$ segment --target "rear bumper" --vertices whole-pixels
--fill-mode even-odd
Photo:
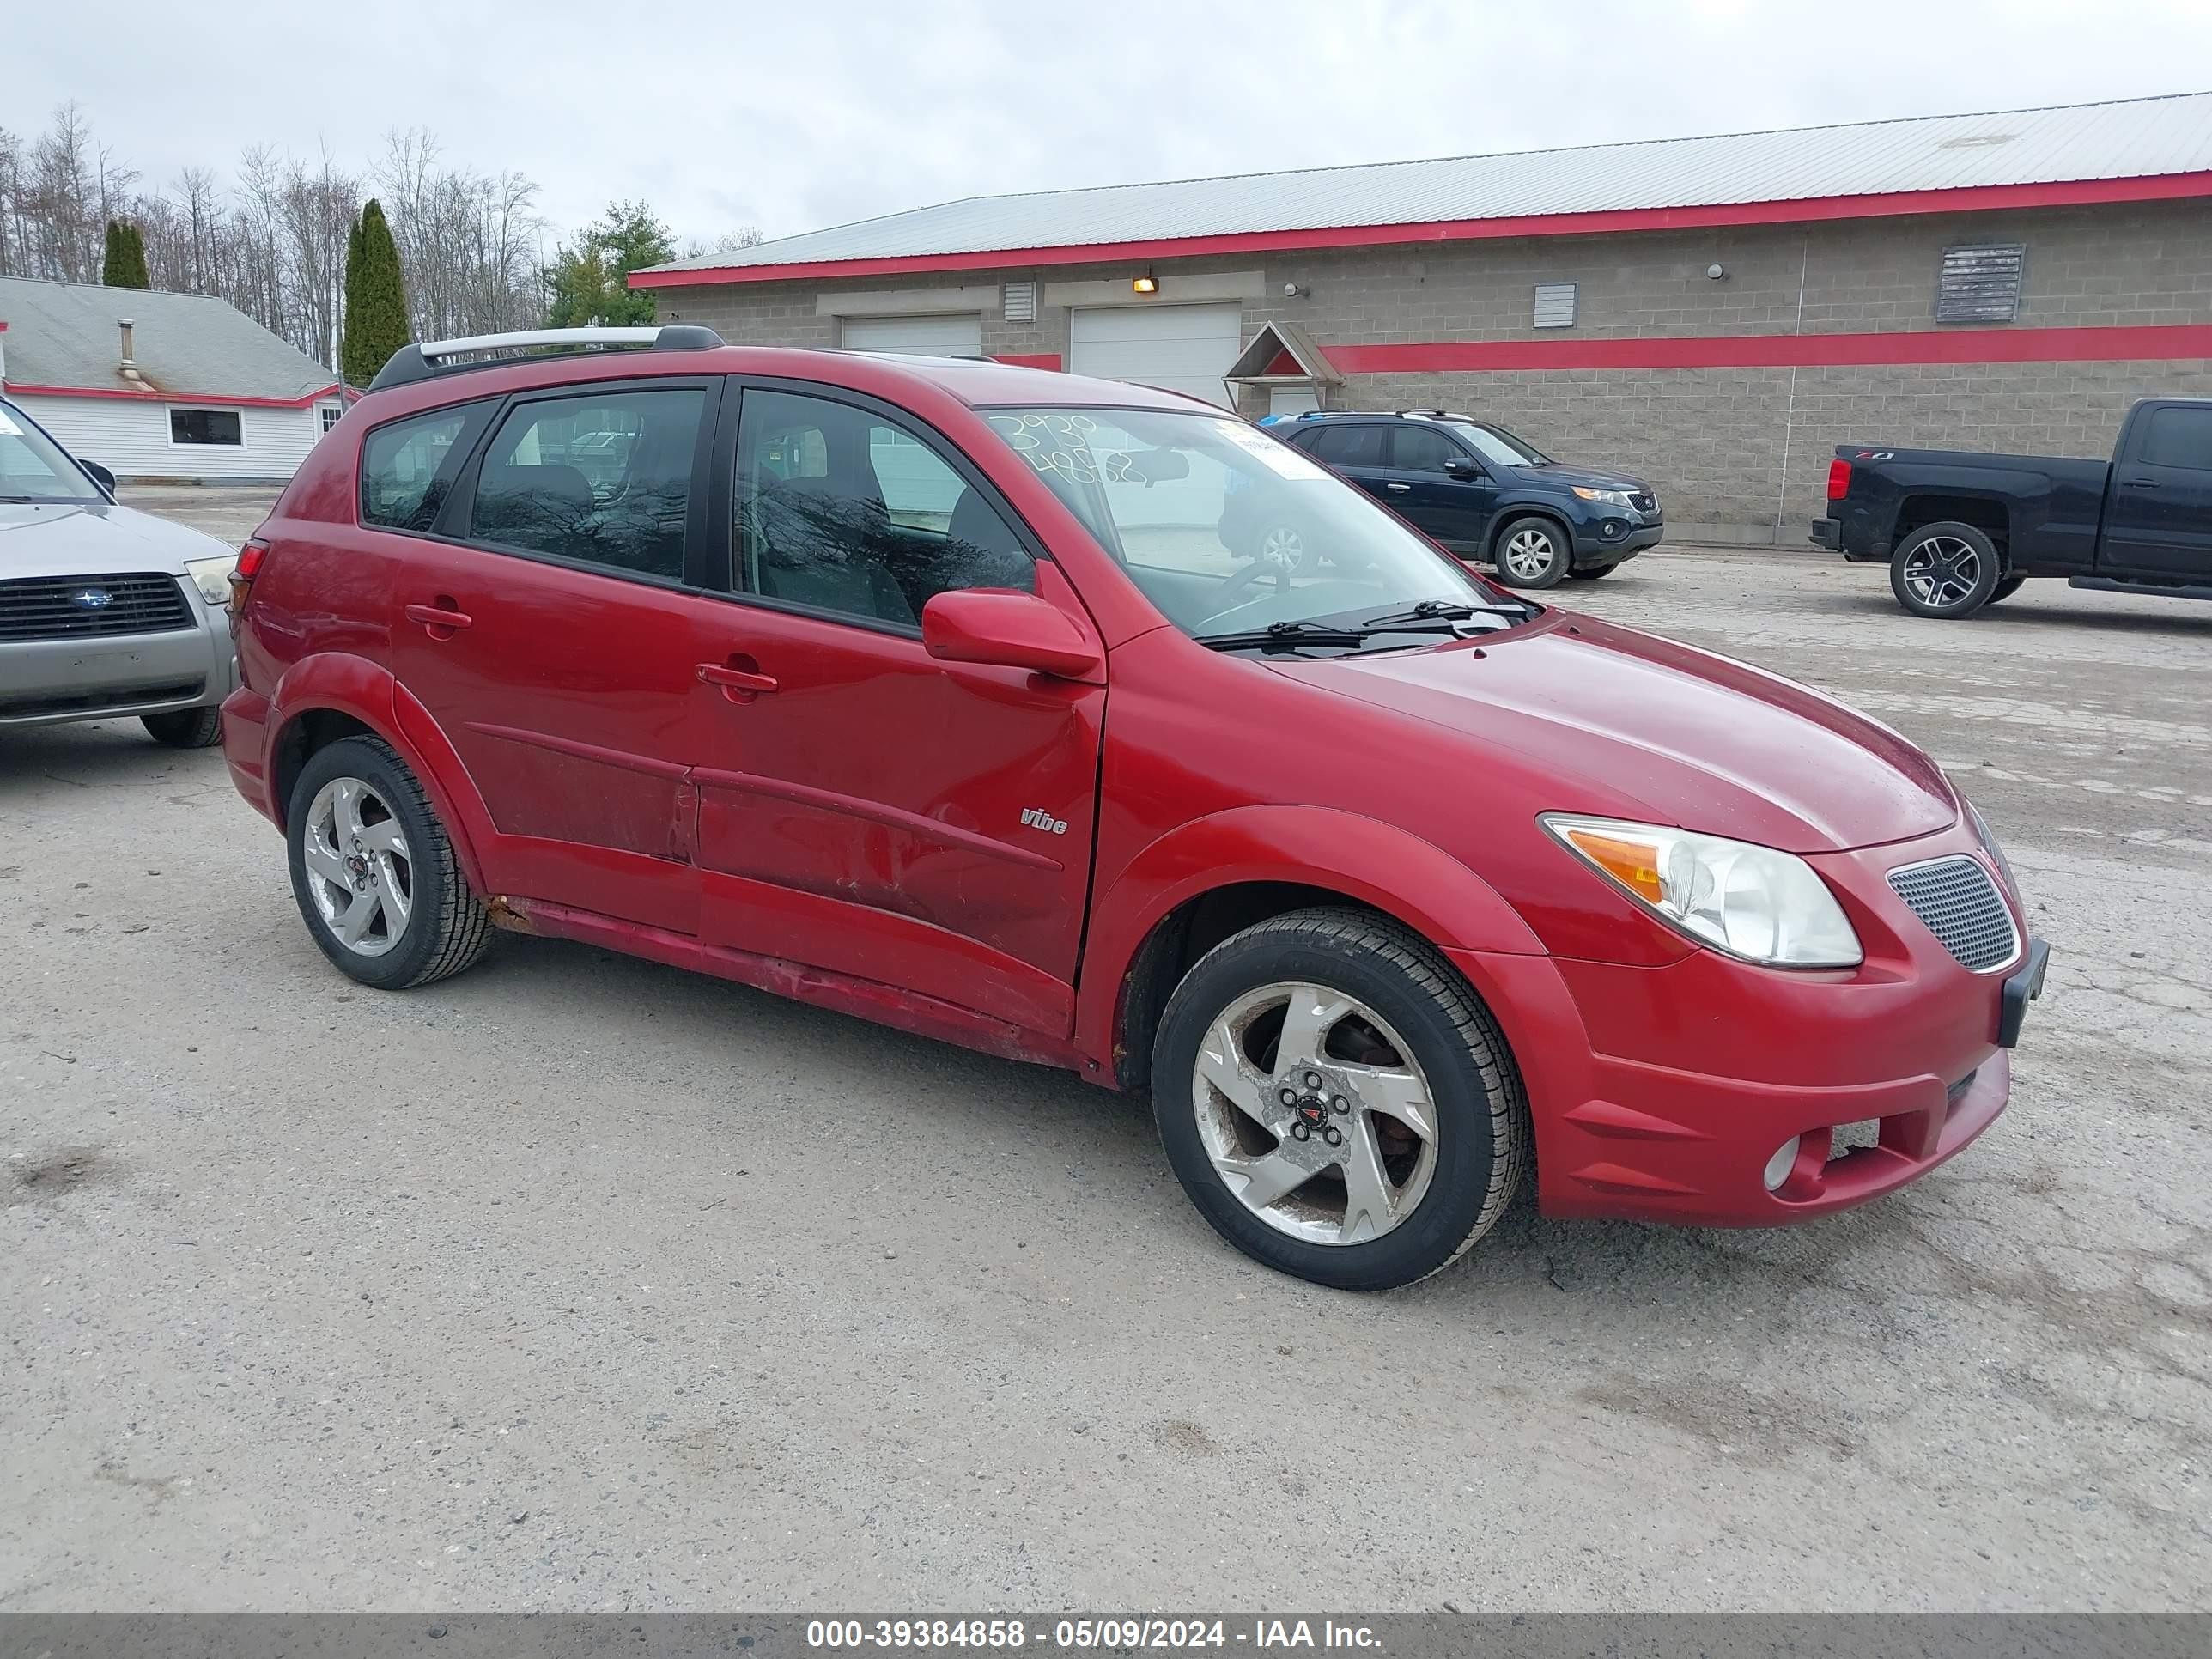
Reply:
[[[203,625],[154,634],[0,642],[0,728],[124,717],[220,703],[236,683],[235,657],[228,629]]]
[[[1815,547],[1832,551],[1840,551],[1842,548],[1842,525],[1840,520],[1832,518],[1820,518],[1811,522],[1809,540]]]
[[[1632,968],[1546,957],[1449,951],[1503,1024],[1526,1085],[1535,1138],[1539,1206],[1547,1216],[1651,1220],[1714,1226],[1787,1225],[1867,1202],[1922,1176],[1965,1148],[2002,1113],[2010,1092],[2009,1041],[2039,980],[2043,952],[2033,944],[2001,973],[1978,975],[1964,969],[1909,915],[1860,915],[1851,900],[1881,888],[1882,870],[1973,846],[1971,831],[1953,830],[1917,843],[1823,857],[1817,862],[1854,911],[1869,957],[1861,969],[1800,973],[1760,969],[1700,949],[1663,968]],[[1764,1171],[1794,1137],[1797,1151],[1777,1190],[1768,1189]]]
[[[258,812],[281,828],[283,820],[275,803],[268,763],[268,727],[272,710],[268,698],[242,686],[230,694],[222,703],[222,745],[228,769],[237,791]]]

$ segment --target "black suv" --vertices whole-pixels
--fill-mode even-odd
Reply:
[[[1644,481],[1558,463],[1502,428],[1440,410],[1384,412],[1320,411],[1267,423],[1268,430],[1364,489],[1449,550],[1468,560],[1495,564],[1500,580],[1521,588],[1546,589],[1565,578],[1595,579],[1662,538],[1663,518],[1655,494]],[[1222,526],[1236,550],[1297,568],[1328,550],[1312,547],[1302,526],[1253,523]]]

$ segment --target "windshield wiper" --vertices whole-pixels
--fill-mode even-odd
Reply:
[[[1290,649],[1310,646],[1357,647],[1378,634],[1456,634],[1455,619],[1442,617],[1432,618],[1383,619],[1384,626],[1374,623],[1343,626],[1286,621],[1272,623],[1263,629],[1195,636],[1200,644],[1215,650],[1259,648]]]
[[[1524,617],[1535,614],[1535,606],[1522,601],[1500,605],[1478,605],[1435,599],[1422,600],[1409,609],[1366,619],[1360,626],[1366,629],[1425,620],[1464,621],[1480,614]]]

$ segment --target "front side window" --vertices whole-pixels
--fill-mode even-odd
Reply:
[[[917,627],[922,607],[938,592],[976,586],[1035,590],[1031,557],[998,508],[916,434],[870,411],[825,398],[753,389],[744,393],[736,479],[738,583],[742,592],[898,627]]]
[[[20,417],[6,405],[0,405],[0,501],[30,502],[93,502],[103,499],[100,491],[67,454],[26,417]]]
[[[1231,417],[1167,410],[1036,409],[987,410],[988,422],[1085,524],[1157,608],[1178,627],[1200,639],[1289,623],[1370,618],[1431,599],[1480,608],[1499,605],[1502,598],[1366,495],[1294,449]]]
[[[468,532],[471,540],[671,580],[683,580],[685,527],[705,392],[689,387],[600,392],[523,403],[511,409],[487,447],[477,482]]]
[[[463,436],[483,415],[482,406],[465,406],[427,413],[390,423],[370,433],[363,444],[360,511],[362,523],[398,530],[425,533],[434,526],[466,453]]]
[[[1393,436],[1393,465],[1400,470],[1443,472],[1450,460],[1465,459],[1465,453],[1450,438],[1432,426],[1407,424],[1396,428]]]
[[[170,411],[171,441],[176,445],[230,447],[242,447],[241,416],[235,410],[173,409]]]

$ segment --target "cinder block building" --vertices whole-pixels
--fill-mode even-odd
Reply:
[[[1559,457],[1632,471],[1658,484],[1674,537],[1796,544],[1820,510],[1828,456],[1840,441],[2094,455],[2107,448],[2130,401],[2150,393],[2212,395],[2212,93],[2083,106],[967,199],[637,272],[633,284],[656,290],[661,319],[711,324],[732,342],[981,355],[1174,387],[1258,416],[1303,408],[1447,407],[1503,424]]]

